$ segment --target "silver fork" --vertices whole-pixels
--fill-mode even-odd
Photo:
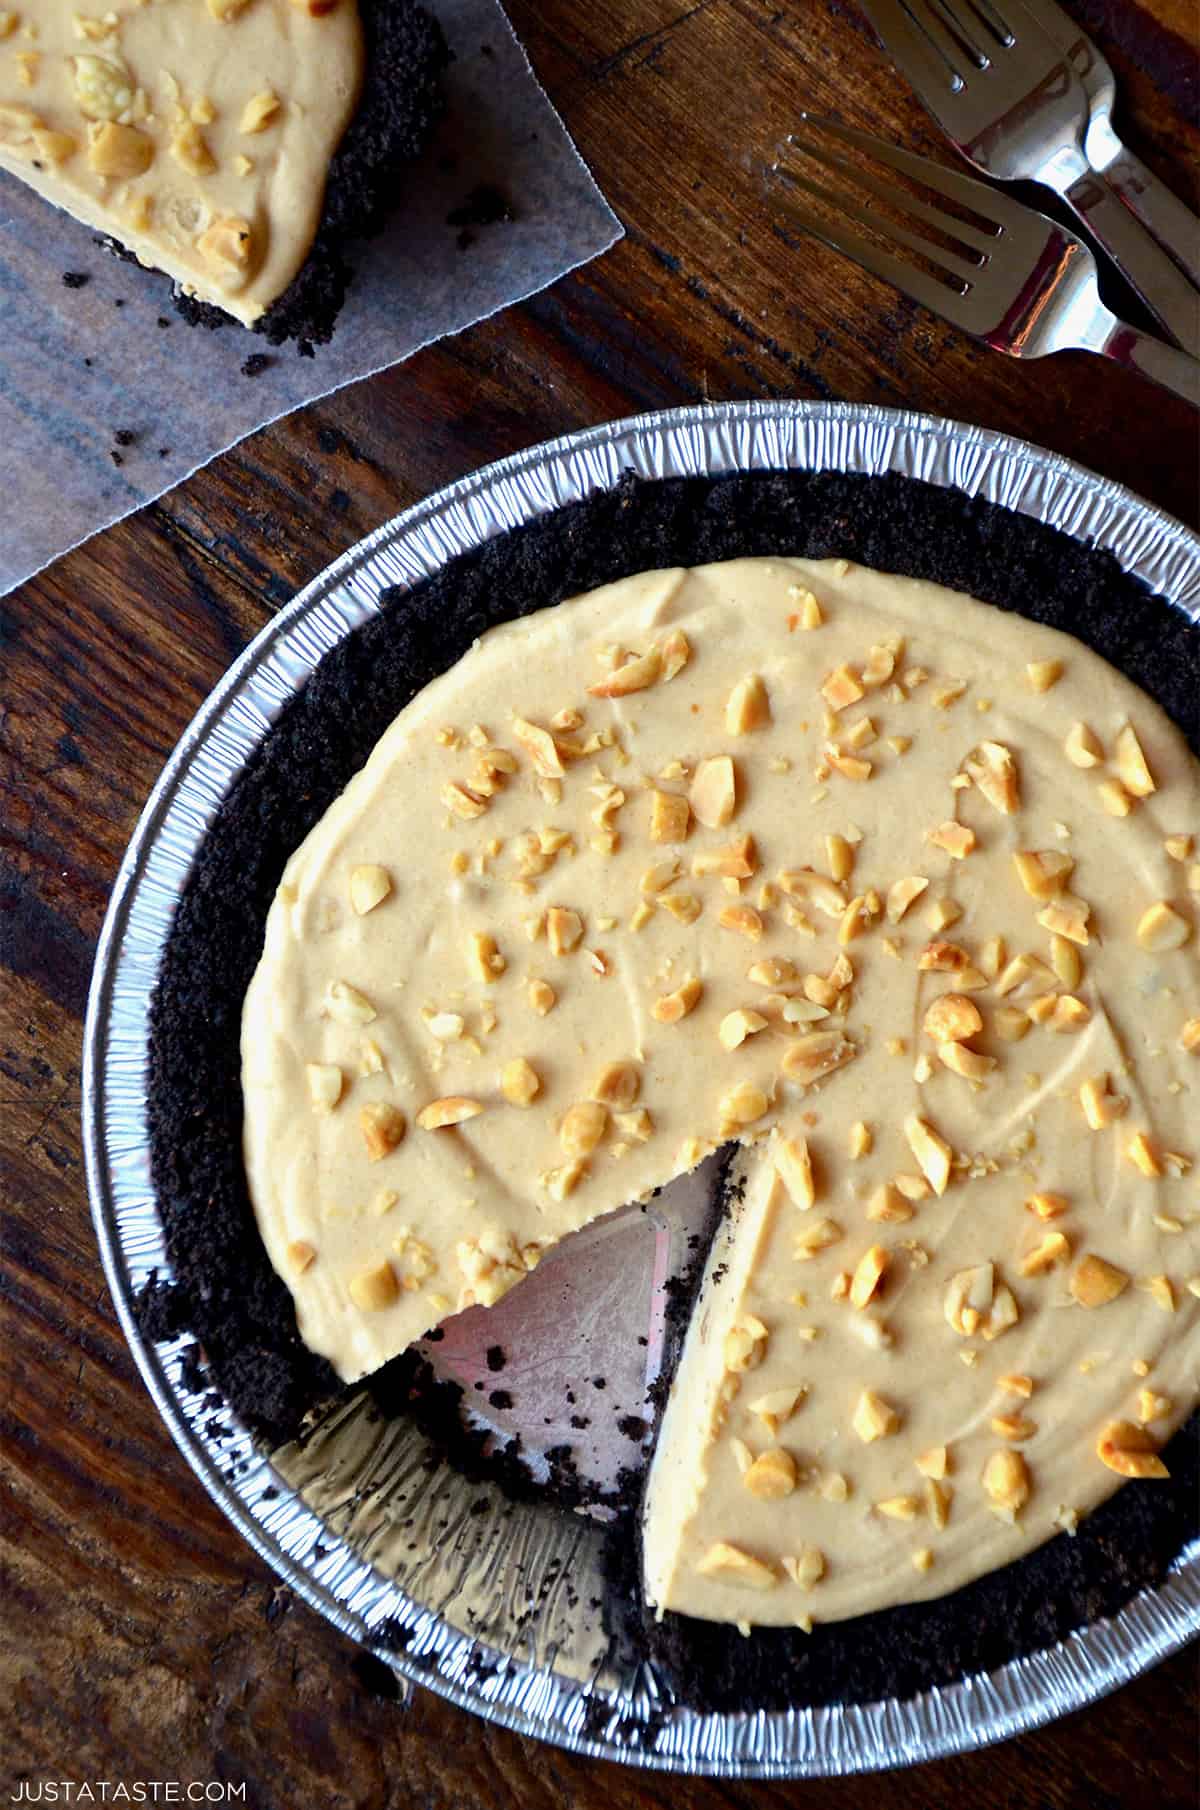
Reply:
[[[1200,354],[1200,293],[1090,164],[1084,146],[1091,119],[1088,97],[1064,50],[1018,0],[858,0],[887,51],[947,136],[974,167],[1001,181],[1032,180],[1055,191],[1111,256],[1167,333],[1190,352]]]
[[[1112,114],[1115,97],[1115,81],[1111,67],[1095,44],[1055,0],[1025,0],[1025,4],[1065,54],[1086,93],[1090,115],[1083,145],[1089,164],[1171,255],[1193,283],[1200,287],[1200,219],[1123,143],[1113,127]]]
[[[776,163],[770,173],[788,191],[787,214],[796,225],[998,351],[1020,358],[1034,358],[1069,349],[1090,350],[1136,371],[1200,409],[1200,362],[1119,320],[1099,299],[1094,256],[1076,235],[995,188],[848,127],[802,114],[803,127],[787,140],[822,166],[823,183]],[[886,174],[860,167],[824,142],[827,137],[868,155],[887,172],[901,172],[932,196],[922,200]],[[921,260],[918,264],[852,230],[851,220]],[[835,226],[797,196],[809,195],[837,211]],[[906,225],[897,224],[869,206],[873,199],[904,215]],[[969,210],[976,223],[965,223],[953,209]]]

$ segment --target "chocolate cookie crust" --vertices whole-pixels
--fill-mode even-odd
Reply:
[[[292,339],[312,344],[329,341],[352,274],[345,255],[351,242],[379,234],[395,205],[404,167],[416,161],[426,148],[446,108],[442,80],[450,56],[441,27],[416,0],[358,0],[364,39],[364,80],[358,107],[330,164],[321,218],[307,259],[289,286],[251,329],[276,345]],[[191,324],[214,328],[238,324],[220,308],[175,292],[174,307]]]
[[[243,996],[259,957],[267,911],[287,858],[365,760],[396,712],[490,626],[643,569],[766,554],[848,558],[885,571],[931,579],[1072,633],[1119,666],[1158,700],[1200,750],[1200,635],[1182,614],[1124,573],[1112,557],[1008,510],[900,476],[782,473],[621,484],[488,543],[409,592],[387,592],[380,613],[329,654],[256,751],[220,810],[183,893],[152,1004],[149,1108],[154,1176],[175,1281],[146,1290],[142,1323],[151,1338],[186,1328],[202,1343],[214,1377],[242,1421],[272,1444],[293,1435],[306,1408],[341,1388],[331,1369],[299,1342],[289,1292],[270,1267],[258,1236],[241,1163],[240,1019]],[[1168,1447],[1171,1483],[1126,1486],[1069,1540],[1065,1536],[943,1601],[795,1634],[764,1630],[747,1642],[737,1632],[668,1615],[660,1626],[632,1612],[623,1633],[664,1667],[684,1701],[717,1707],[862,1699],[920,1688],[1013,1658],[1111,1610],[1161,1574],[1198,1523],[1196,1416]],[[635,1567],[617,1596],[639,1602]],[[374,1383],[385,1396],[389,1366]]]

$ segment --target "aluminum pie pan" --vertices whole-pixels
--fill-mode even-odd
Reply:
[[[151,1178],[146,1104],[149,1002],[182,885],[224,794],[281,709],[328,650],[375,611],[384,587],[411,585],[494,536],[618,481],[628,470],[648,479],[787,468],[902,474],[974,494],[1091,541],[1200,623],[1200,540],[1174,519],[1077,464],[1008,436],[915,413],[862,405],[779,401],[708,405],[618,421],[532,448],[457,481],[384,525],[315,578],[246,648],[189,725],[149,798],[118,874],[97,953],[84,1033],[83,1122],[90,1199],[103,1261],[123,1329],[157,1407],[185,1458],[231,1522],[289,1587],[350,1637],[380,1651],[380,1624],[404,1629],[403,1651],[389,1637],[385,1655],[402,1682],[419,1683],[486,1719],[576,1752],[662,1770],[751,1778],[830,1776],[907,1764],[969,1750],[1042,1725],[1117,1688],[1200,1633],[1200,1539],[1188,1543],[1158,1587],[1137,1593],[1117,1615],[1076,1631],[1053,1646],[905,1700],[737,1714],[665,1706],[651,1672],[618,1672],[562,1597],[551,1594],[545,1640],[464,1619],[441,1581],[442,1604],[387,1575],[381,1542],[361,1538],[363,1493],[332,1481],[360,1429],[331,1424],[306,1450],[263,1455],[228,1409],[219,1436],[183,1368],[184,1339],[153,1346],[137,1326],[133,1300],[152,1269],[171,1274]],[[533,1508],[516,1510],[525,1556],[543,1549],[587,1575],[586,1528],[559,1513],[552,1539]],[[375,1485],[413,1467],[409,1449],[382,1464],[369,1454]]]

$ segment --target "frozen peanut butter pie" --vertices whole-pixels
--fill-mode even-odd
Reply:
[[[330,285],[345,281],[334,245],[368,225],[380,183],[395,181],[395,164],[417,151],[437,112],[437,80],[445,55],[439,31],[410,0],[369,0],[360,19],[358,0],[125,0],[89,13],[63,0],[19,0],[0,14],[0,164],[88,226],[110,236],[143,264],[169,275],[181,297],[279,337],[325,338],[337,304]],[[315,247],[324,276],[302,275]]]
[[[1193,625],[1100,554],[1022,517],[908,480],[770,473],[624,485],[490,543],[405,593],[333,651],[271,729],[218,811],[181,898],[154,1000],[150,1081],[153,1164],[174,1276],[146,1289],[142,1322],[155,1338],[189,1328],[227,1399],[249,1427],[278,1444],[362,1378],[385,1414],[412,1412],[474,1474],[489,1448],[458,1445],[469,1397],[426,1371],[427,1344],[516,1309],[528,1274],[569,1234],[725,1151],[711,1222],[676,1290],[648,1473],[617,1480],[627,1530],[614,1545],[608,1610],[690,1703],[746,1707],[905,1693],[1047,1643],[1159,1578],[1194,1529],[1200,1304],[1197,1156],[1200,664]],[[609,1401],[581,1351],[585,1425]],[[579,1501],[554,1449],[546,1492]]]
[[[1200,770],[1177,731],[1135,685],[1079,644],[935,585],[838,562],[768,558],[638,574],[491,632],[409,704],[285,868],[242,1019],[246,1167],[261,1236],[295,1299],[300,1336],[349,1382],[382,1365],[452,1311],[498,1300],[566,1233],[668,1182],[725,1141],[742,1142],[742,1202],[721,1233],[668,1405],[644,1507],[647,1595],[655,1605],[718,1620],[774,1623],[853,1615],[952,1588],[1073,1523],[1125,1478],[1162,1476],[1158,1449],[1194,1404],[1200,1373],[1200,1224],[1195,1193]]]

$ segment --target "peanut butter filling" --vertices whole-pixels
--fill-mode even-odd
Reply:
[[[114,236],[147,266],[165,271],[187,292],[250,325],[284,292],[306,259],[320,220],[328,166],[357,104],[362,78],[363,45],[355,0],[125,0],[91,12],[65,0],[20,0],[0,13],[0,164],[89,226]]]
[[[1158,1449],[1197,1398],[1200,1355],[1200,1227],[1194,1170],[1200,1005],[1194,917],[1200,904],[1200,767],[1148,697],[1073,639],[935,586],[836,563],[764,559],[641,575],[493,631],[411,703],[287,866],[243,1013],[245,1151],[252,1198],[270,1258],[293,1292],[302,1337],[349,1381],[368,1373],[454,1310],[499,1299],[564,1234],[683,1173],[723,1140],[744,1143],[745,1199],[723,1229],[668,1406],[652,1472],[645,1532],[648,1595],[661,1607],[738,1623],[806,1624],[943,1592],[1076,1522],[1124,1478],[1161,1475]]]

